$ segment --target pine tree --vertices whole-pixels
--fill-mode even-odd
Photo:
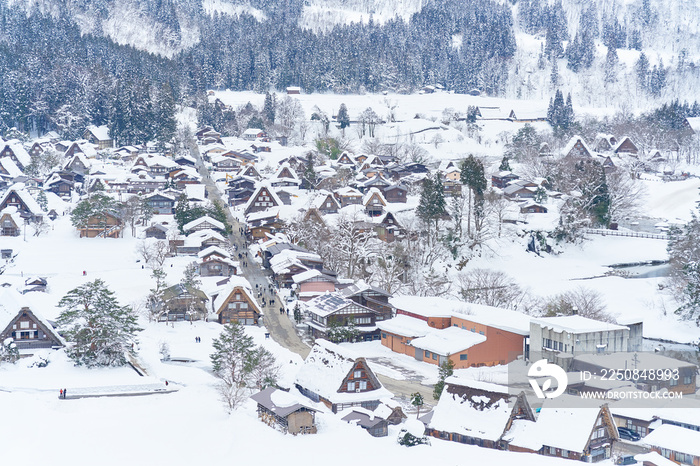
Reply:
[[[260,347],[255,346],[251,337],[245,333],[243,326],[236,322],[233,322],[225,325],[219,337],[213,340],[214,353],[210,355],[214,373],[221,381],[220,393],[229,410],[234,410],[242,401],[246,399],[252,388],[257,386],[261,380],[268,385],[275,384],[274,359],[267,356]]]
[[[303,316],[299,305],[297,301],[293,311],[294,313],[294,319],[297,324],[301,324],[303,320]]]
[[[509,160],[507,156],[504,156],[500,165],[499,166],[499,171],[511,171],[511,168],[509,164]]]
[[[481,209],[483,206],[483,200],[487,185],[483,163],[471,154],[460,163],[460,181],[469,188],[469,211],[467,227],[467,234],[471,236],[471,219],[472,215],[477,216],[481,214]]]
[[[59,329],[69,342],[73,342],[66,352],[78,365],[95,366],[121,366],[127,363],[126,353],[130,351],[136,339],[136,333],[142,330],[138,327],[136,315],[129,306],[120,306],[114,295],[100,278],[69,291],[57,304],[63,309],[57,320]]]
[[[263,109],[262,113],[264,118],[266,119],[268,123],[272,124],[275,122],[276,98],[275,94],[267,92],[265,97]]]
[[[700,220],[695,212],[692,212],[692,219],[681,228],[672,228],[669,232],[669,241],[667,246],[670,268],[670,279],[676,291],[676,300],[681,304],[676,312],[682,319],[694,322],[696,325],[700,325],[700,251],[697,246],[700,242]]]
[[[439,400],[442,393],[444,389],[445,384],[445,380],[449,377],[453,375],[455,363],[449,358],[439,367],[438,382],[434,386],[433,396],[435,400]]]
[[[314,169],[314,162],[313,155],[310,151],[306,157],[306,162],[304,170],[302,188],[306,189],[315,190],[316,188],[317,178],[316,173]]]
[[[344,103],[341,103],[338,113],[337,118],[341,130],[343,130],[343,135],[345,128],[350,127],[350,119],[347,107]]]
[[[416,419],[418,419],[420,415],[420,409],[422,405],[423,407],[424,401],[423,395],[419,392],[415,392],[410,395],[411,404],[417,408],[417,414]]]
[[[557,87],[559,80],[559,76],[557,60],[553,60],[552,68],[550,76],[550,83],[553,87]]]
[[[422,220],[425,224],[429,225],[434,221],[436,234],[438,232],[438,221],[447,214],[446,203],[444,195],[444,186],[442,182],[442,176],[440,172],[436,172],[433,177],[427,177],[423,182],[419,203],[416,209],[416,214],[418,218]]]
[[[617,53],[615,48],[608,47],[604,69],[604,82],[607,84],[614,84],[617,80],[617,76],[619,61]]]
[[[637,78],[638,87],[642,90],[646,91],[649,87],[649,62],[645,54],[642,52],[635,66],[635,70]]]

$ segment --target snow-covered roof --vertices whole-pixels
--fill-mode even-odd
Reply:
[[[473,379],[457,375],[453,375],[446,378],[445,381],[448,384],[452,384],[487,392],[505,395],[509,395],[509,390],[507,386],[497,384]]]
[[[362,204],[366,206],[373,197],[373,196],[379,199],[381,203],[385,206],[387,205],[387,202],[385,198],[379,189],[372,187],[374,188],[370,188],[363,198],[362,203]]]
[[[256,188],[254,192],[250,197],[246,204],[244,205],[243,210],[246,213],[256,200],[259,194],[262,189],[266,189],[276,206],[281,206],[284,204],[275,191],[268,182],[263,182]]]
[[[221,307],[232,292],[237,288],[241,289],[249,301],[254,304],[258,311],[262,313],[262,308],[256,300],[250,283],[245,277],[237,275],[228,277],[228,281],[221,287],[211,292],[211,295],[217,294],[213,302],[213,306],[214,312],[218,312]]]
[[[662,424],[641,440],[648,445],[688,454],[698,457],[700,457],[700,431],[697,431],[669,424]]]
[[[7,172],[9,177],[14,178],[18,177],[23,175],[23,173],[16,164],[10,157],[2,157],[0,160],[0,166]]]
[[[463,351],[487,340],[484,335],[454,327],[450,327],[437,332],[430,333],[422,337],[416,338],[411,341],[410,345],[420,349],[426,350],[444,356],[455,354]]]
[[[24,183],[16,183],[9,187],[5,194],[0,201],[1,206],[9,196],[14,192],[20,199],[25,205],[29,211],[33,214],[39,214],[43,211],[36,201],[29,193],[25,188]]]
[[[109,130],[108,126],[104,125],[98,126],[93,125],[89,125],[87,128],[88,131],[93,134],[94,137],[100,141],[106,141],[111,139],[110,137]]]
[[[307,311],[320,317],[326,317],[356,303],[353,301],[344,297],[339,292],[325,292],[325,293],[305,303]]]
[[[201,258],[205,257],[211,254],[217,254],[222,257],[225,258],[229,258],[232,256],[228,252],[216,246],[209,246],[198,253],[198,257]]]
[[[262,132],[263,132],[263,130],[258,128],[248,128],[241,134],[244,136],[254,136]]]
[[[306,389],[319,395],[333,403],[370,401],[390,398],[394,395],[387,390],[377,381],[379,388],[374,390],[355,393],[339,393],[343,381],[355,364],[359,356],[350,349],[337,345],[322,339],[317,339],[314,346],[296,376],[295,383]]]
[[[650,464],[656,466],[676,466],[679,464],[664,457],[656,451],[652,451],[647,453],[639,454],[634,455],[634,459],[640,464]]]
[[[561,154],[565,156],[573,149],[576,143],[580,141],[585,149],[589,154],[593,153],[586,143],[583,137],[576,135],[571,138],[562,151]]]
[[[262,391],[251,396],[251,399],[268,409],[280,417],[285,417],[301,409],[305,409],[311,411],[317,411],[310,407],[293,395],[287,392],[271,387],[267,387]]]
[[[316,277],[322,275],[321,271],[316,269],[312,269],[294,275],[292,278],[295,284],[298,284]]]
[[[26,150],[21,143],[15,140],[11,140],[13,141],[9,141],[5,147],[9,147],[12,151],[19,162],[23,167],[27,167],[31,162],[31,158],[29,154]]]
[[[138,157],[136,161],[143,160],[148,167],[152,167],[158,165],[168,168],[174,168],[179,165],[171,159],[167,157],[160,155],[150,155],[148,156],[142,156]],[[135,168],[139,166],[135,164]]]
[[[694,364],[654,353],[644,352],[615,352],[607,354],[582,354],[576,357],[576,360],[582,362],[604,367],[619,369],[633,368],[637,367],[649,370],[662,369],[676,369],[690,366],[695,367]]]
[[[358,190],[354,188],[347,186],[346,186],[336,190],[335,193],[341,196],[348,197],[362,197],[362,193]]]
[[[183,231],[188,231],[206,222],[213,226],[213,227],[221,230],[225,230],[225,225],[221,222],[207,215],[206,215],[187,223],[183,227]]]
[[[430,427],[436,430],[458,434],[470,437],[493,441],[498,441],[505,430],[512,408],[508,403],[510,396],[502,391],[503,387],[497,386],[498,391],[493,392],[487,389],[476,387],[465,387],[473,390],[466,390],[460,389],[464,385],[447,382],[447,386],[443,391],[430,421]],[[494,392],[497,396],[495,401],[491,403]]]
[[[41,323],[48,330],[53,332],[54,336],[61,344],[65,345],[67,341],[56,332],[51,324],[42,315],[36,308],[36,306],[32,306],[27,299],[13,288],[0,289],[0,331],[3,331],[18,314],[22,308],[29,308],[32,313]]]
[[[433,317],[455,317],[499,329],[522,335],[529,335],[531,317],[521,312],[488,306],[436,297],[401,296],[389,298],[389,303],[398,309],[428,318]]]
[[[535,423],[524,424],[518,432],[509,432],[511,445],[537,451],[544,445],[568,450],[574,452],[582,453],[590,437],[601,410],[597,400],[589,400],[584,407],[582,398],[562,394],[559,398],[545,400]]]
[[[351,407],[338,413],[343,421],[360,426],[366,429],[370,429],[373,428],[382,422],[386,421],[386,419],[382,417],[375,411],[371,411],[361,407]]]
[[[275,218],[279,216],[279,207],[275,207],[265,210],[251,213],[246,215],[246,222],[250,223],[265,219],[270,219]]]
[[[556,332],[565,332],[575,334],[620,330],[629,330],[628,327],[590,319],[577,315],[571,316],[545,317],[532,319],[532,323],[552,330]]]
[[[686,119],[692,130],[696,133],[700,133],[700,117],[687,117]]]
[[[204,201],[206,198],[206,186],[203,184],[186,184],[185,187],[185,191],[187,198],[191,200],[195,200]]]
[[[396,317],[383,321],[378,321],[377,326],[380,330],[406,337],[421,337],[426,335],[433,330],[425,321],[404,315],[397,315]]]
[[[279,167],[275,173],[272,177],[273,180],[286,180],[294,182],[298,182],[299,178],[295,171],[288,162],[283,162]],[[292,177],[282,177],[281,174],[286,168],[291,176]]]

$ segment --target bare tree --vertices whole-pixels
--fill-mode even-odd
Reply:
[[[152,269],[161,269],[170,252],[170,248],[168,242],[163,240],[147,240],[149,239],[139,242],[137,251],[148,267]]]
[[[556,316],[579,315],[588,318],[601,321],[615,323],[614,317],[607,312],[603,297],[600,293],[594,290],[582,287],[558,294],[547,299],[543,306],[542,313],[545,316]]]
[[[404,245],[399,242],[395,242],[391,244],[382,243],[378,248],[368,269],[370,276],[370,283],[392,294],[401,289],[405,280],[409,259],[408,259]]]
[[[298,100],[287,95],[277,103],[275,117],[276,126],[281,134],[285,136],[290,137],[294,132],[297,122],[304,119],[304,112],[302,107]]]
[[[511,209],[512,203],[506,199],[492,188],[484,194],[484,203],[485,215],[491,223],[495,223],[495,229],[497,233],[497,237],[501,238],[502,232],[502,225],[508,211]]]
[[[322,243],[319,251],[329,268],[340,271],[344,270],[346,278],[363,278],[365,274],[363,264],[374,254],[375,236],[373,229],[367,227],[362,216],[356,212],[352,214],[340,213],[334,227]]]
[[[606,178],[610,200],[609,213],[611,219],[618,219],[638,213],[645,190],[642,184],[628,173],[620,169],[606,175]]]
[[[472,270],[462,272],[458,275],[459,293],[463,300],[468,302],[496,307],[507,308],[515,308],[523,296],[523,292],[519,286],[512,277],[501,271],[493,270],[482,268],[477,268]]]

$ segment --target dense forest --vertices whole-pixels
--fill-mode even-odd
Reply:
[[[77,25],[65,16],[4,6],[0,7],[0,75],[2,90],[0,97],[0,129],[16,127],[23,132],[57,130],[65,137],[75,137],[88,123],[109,125],[119,144],[136,143],[170,134],[174,129],[172,118],[164,118],[177,102],[183,102],[210,88],[250,89],[261,91],[295,85],[301,86],[307,91],[410,91],[425,84],[440,83],[459,93],[475,88],[489,94],[497,94],[507,77],[506,64],[516,51],[510,9],[495,3],[476,0],[452,0],[430,4],[408,22],[393,20],[381,25],[372,23],[339,26],[327,33],[315,34],[296,25],[294,2],[282,3],[275,20],[259,22],[251,16],[199,15],[200,42],[169,59],[124,46],[120,46],[99,35],[83,34]],[[147,1],[145,8],[152,8],[154,17],[171,32],[171,40],[177,40],[180,29],[178,17],[170,1]],[[89,7],[99,12],[100,1]],[[463,38],[459,44],[453,44],[455,35]]]
[[[543,100],[568,83],[570,92],[591,104],[591,95],[625,95],[632,99],[650,99],[660,105],[683,86],[696,81],[698,70],[683,48],[673,69],[647,52],[650,31],[658,31],[659,15],[648,0],[641,0],[626,18],[594,1],[577,6],[568,1],[520,0],[509,2],[470,0],[428,1],[406,21],[398,18],[360,23],[341,23],[314,31],[299,26],[304,9],[303,0],[252,0],[245,2],[245,9],[234,15],[204,9],[202,0],[111,0],[19,1],[11,3],[0,0],[0,135],[13,127],[24,133],[42,134],[53,129],[66,138],[76,138],[87,124],[108,124],[118,145],[170,139],[175,131],[174,109],[177,104],[202,107],[207,89],[254,90],[261,93],[298,85],[306,92],[413,92],[425,85],[439,84],[456,93],[474,92],[495,96],[530,96],[538,75]],[[542,40],[535,70],[528,66],[527,51],[515,48],[518,31]],[[114,33],[125,28],[129,23],[142,43],[136,48],[120,44]],[[629,72],[621,71],[619,52],[639,54]],[[697,113],[694,109],[677,105],[681,117]],[[602,44],[608,55],[596,57],[595,49]]]

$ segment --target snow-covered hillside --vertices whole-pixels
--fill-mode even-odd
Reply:
[[[406,21],[413,14],[421,10],[428,0],[308,0],[304,5],[299,24],[304,28],[318,32],[328,30],[338,24],[348,24],[352,22],[361,22],[366,23],[371,19],[376,23],[383,23],[390,19],[398,17]]]

